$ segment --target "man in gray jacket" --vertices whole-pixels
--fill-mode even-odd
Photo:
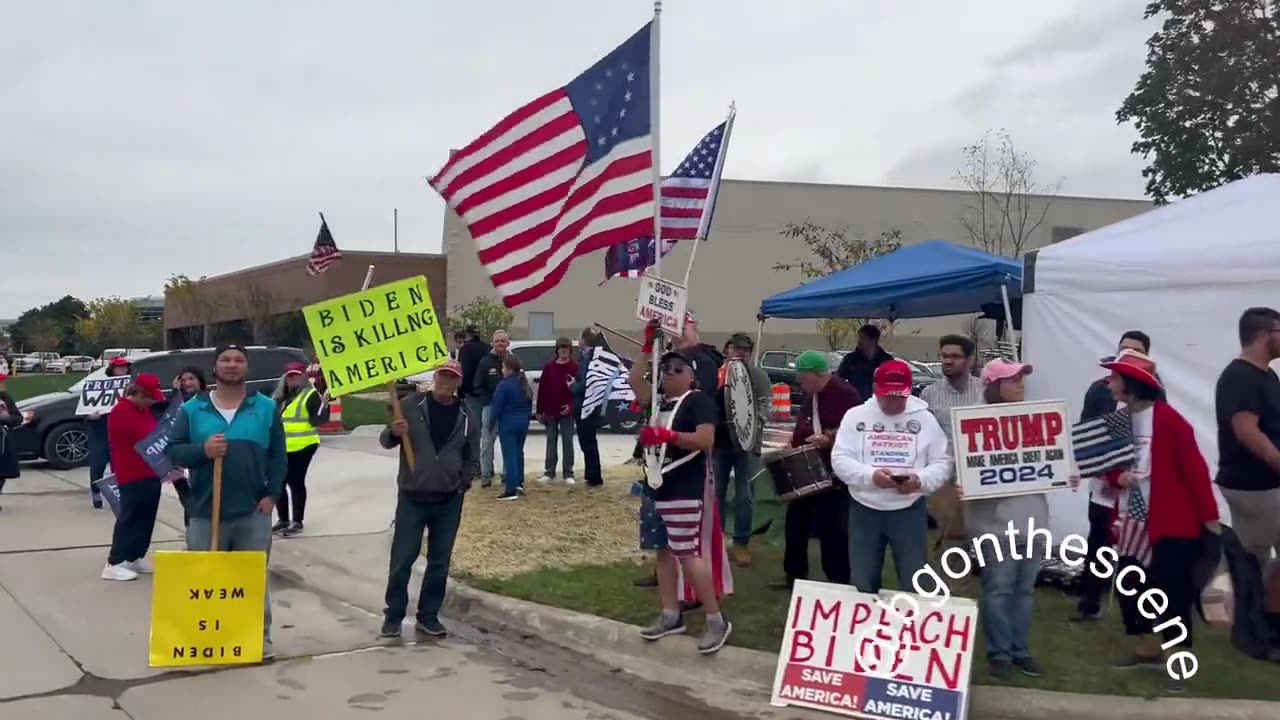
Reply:
[[[429,393],[414,393],[401,400],[404,418],[391,423],[380,435],[380,444],[387,449],[401,446],[403,437],[409,437],[416,461],[411,470],[402,451],[397,479],[398,495],[381,637],[399,638],[408,603],[408,583],[426,533],[427,567],[419,594],[415,627],[416,633],[441,638],[448,633],[437,617],[444,600],[453,547],[460,524],[464,497],[479,471],[480,423],[456,396],[463,374],[460,364],[452,359],[435,371],[433,387]]]

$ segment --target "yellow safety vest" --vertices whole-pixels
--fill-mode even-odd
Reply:
[[[285,408],[282,414],[282,423],[286,439],[286,453],[293,453],[314,445],[320,444],[318,429],[310,423],[306,408],[306,404],[310,397],[316,393],[315,388],[308,388],[292,400]]]

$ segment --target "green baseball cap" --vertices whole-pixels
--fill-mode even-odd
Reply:
[[[814,350],[810,350],[800,354],[796,359],[795,363],[795,367],[798,372],[825,373],[830,371],[829,361],[824,353]]]

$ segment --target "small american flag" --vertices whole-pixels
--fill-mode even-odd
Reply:
[[[654,213],[653,152],[650,106],[651,54],[652,22],[571,82],[524,105],[454,155],[428,182],[463,220],[476,244],[479,258],[507,308],[538,298],[558,284],[575,257],[652,233]]]
[[[315,276],[326,271],[333,263],[342,258],[342,254],[336,245],[322,213],[321,216],[322,224],[318,234],[306,268],[307,276]]]
[[[1097,477],[1109,470],[1129,467],[1134,464],[1136,457],[1132,428],[1132,422],[1127,410],[1120,409],[1091,420],[1073,425],[1072,438],[1077,471],[1081,477]]]
[[[666,256],[674,246],[674,240],[706,238],[714,211],[715,201],[732,123],[730,119],[708,132],[675,170],[661,185],[661,209],[662,257]],[[611,246],[605,256],[605,281],[614,277],[639,278],[647,268],[654,264],[655,246],[654,238],[650,236],[634,239],[624,244]]]
[[[1144,480],[1139,485],[1130,489],[1125,493],[1128,497],[1121,507],[1114,526],[1116,550],[1120,557],[1132,557],[1145,566],[1150,562],[1151,551],[1147,529],[1148,512],[1146,499],[1143,492],[1143,484],[1149,481]]]

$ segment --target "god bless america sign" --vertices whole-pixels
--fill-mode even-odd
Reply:
[[[770,704],[806,707],[854,717],[903,720],[963,720],[977,630],[977,606],[970,600],[954,597],[945,602],[890,590],[874,596],[847,586],[797,580],[794,588]]]
[[[1053,400],[952,408],[951,413],[953,450],[957,477],[963,488],[964,500],[1040,493],[1070,487],[1070,477],[1075,472],[1070,428],[1065,401]]]

